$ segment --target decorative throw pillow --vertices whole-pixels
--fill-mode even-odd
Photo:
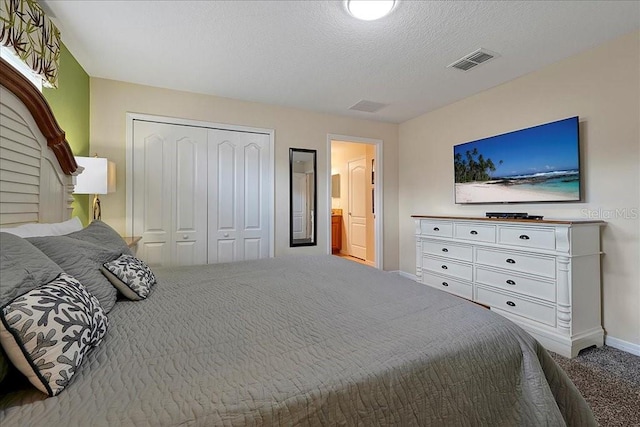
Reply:
[[[89,292],[97,298],[105,312],[109,313],[115,304],[117,297],[117,291],[100,271],[101,264],[117,259],[122,252],[89,242],[76,239],[66,236],[49,236],[45,237],[28,238],[30,242],[44,253],[67,273],[75,278],[87,288]]]
[[[81,364],[87,352],[101,342],[108,328],[108,319],[98,300],[88,292],[80,282],[65,273],[61,273],[56,279],[29,292],[18,297],[0,310],[0,342],[9,358],[17,369],[24,374],[35,387],[50,396],[58,395],[67,385]]]
[[[144,299],[149,295],[151,288],[156,282],[155,275],[143,261],[130,255],[124,254],[117,259],[103,264],[102,271],[112,284],[126,297],[131,300],[140,300]]]

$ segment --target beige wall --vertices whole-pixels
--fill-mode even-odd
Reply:
[[[507,83],[406,122],[400,125],[399,180],[400,184],[399,205],[400,269],[415,274],[415,247],[411,214],[431,214],[482,215],[489,210],[523,212],[551,217],[585,218],[589,215],[603,217],[608,223],[602,232],[603,266],[603,320],[607,335],[635,344],[640,344],[640,221],[638,217],[640,198],[640,33],[634,33]],[[575,115],[580,115],[580,134],[586,199],[584,203],[510,205],[458,206],[453,203],[453,145]]]
[[[212,96],[170,90],[95,78],[91,78],[91,151],[107,157],[117,163],[117,193],[102,196],[103,219],[121,232],[125,234],[125,155],[126,133],[125,113],[130,112],[141,113],[271,129],[275,129],[275,203],[276,207],[275,244],[276,255],[292,253],[296,254],[327,253],[327,229],[330,219],[330,208],[327,204],[328,197],[327,172],[327,134],[336,134],[384,140],[384,206],[384,270],[394,270],[398,269],[398,211],[397,207],[398,185],[398,125],[315,113],[306,111]],[[289,178],[288,159],[290,147],[314,149],[318,150],[318,246],[289,248]]]

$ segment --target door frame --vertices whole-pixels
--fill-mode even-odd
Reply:
[[[327,134],[327,169],[326,173],[327,195],[327,205],[330,209],[332,205],[331,194],[331,145],[332,141],[340,141],[375,145],[376,151],[376,163],[374,195],[375,199],[374,201],[375,215],[374,221],[375,241],[375,267],[382,270],[384,265],[383,248],[383,227],[384,221],[383,184],[384,180],[383,169],[383,140],[377,139],[335,134]],[[327,242],[326,253],[331,255],[331,215],[329,214],[325,223],[326,234]]]
[[[270,173],[264,187],[268,189],[269,223],[269,257],[275,257],[275,130],[271,129],[251,127],[240,125],[234,125],[203,121],[156,115],[126,112],[126,162],[125,169],[126,191],[125,195],[126,199],[126,228],[128,235],[133,235],[133,134],[134,120],[153,122],[165,124],[179,125],[242,132],[264,134],[269,135],[269,157]]]

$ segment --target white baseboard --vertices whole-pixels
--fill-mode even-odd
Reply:
[[[398,274],[403,277],[408,278],[414,281],[417,281],[417,276],[413,274],[398,270],[395,270],[390,272]]]
[[[632,343],[610,336],[606,335],[605,338],[605,344],[608,346],[639,356],[640,356],[640,344],[636,344]]]

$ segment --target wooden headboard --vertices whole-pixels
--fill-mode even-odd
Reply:
[[[0,226],[37,222],[59,222],[70,218],[73,186],[73,176],[80,172],[64,133],[60,128],[48,104],[38,89],[5,61],[0,58]]]

